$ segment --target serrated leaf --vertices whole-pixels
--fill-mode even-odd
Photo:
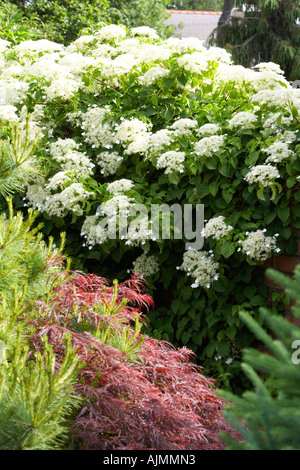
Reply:
[[[177,185],[179,183],[180,179],[181,178],[177,175],[179,174],[173,173],[169,173],[168,175],[168,179],[170,183]]]
[[[233,244],[229,242],[225,242],[225,243],[220,244],[220,250],[222,254],[225,258],[228,258],[234,253],[235,249],[234,245]]]
[[[210,194],[213,194],[211,195],[216,196],[219,187],[217,181],[212,182],[209,186],[209,190]]]
[[[290,209],[289,207],[285,207],[283,208],[279,208],[278,211],[278,216],[283,223],[287,222],[290,216]]]
[[[231,327],[226,329],[226,333],[227,337],[229,337],[232,341],[236,335],[236,328],[235,326],[231,326]]]
[[[222,339],[218,344],[217,348],[220,355],[222,356],[226,356],[228,352],[230,344],[228,339]]]

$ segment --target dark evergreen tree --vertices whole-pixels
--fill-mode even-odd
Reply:
[[[300,450],[300,437],[299,433],[300,421],[300,328],[293,322],[281,315],[272,313],[264,307],[260,313],[266,327],[264,328],[246,312],[241,312],[241,318],[264,345],[268,352],[262,352],[255,349],[248,349],[244,351],[243,360],[243,370],[253,384],[253,390],[245,391],[242,396],[238,397],[222,391],[222,396],[231,402],[224,409],[224,416],[241,434],[243,441],[238,441],[231,438],[226,438],[230,450]],[[296,304],[291,310],[299,325],[300,313],[300,264],[295,269],[293,280],[280,273],[272,270],[267,271],[268,277],[285,287],[287,296],[296,300]],[[264,329],[269,327],[269,332]]]
[[[221,16],[218,23],[218,26],[221,26],[227,22],[230,16],[231,10],[231,0],[224,0],[224,2]]]
[[[235,63],[248,67],[260,62],[273,62],[279,64],[284,71],[287,79],[293,81],[299,79],[300,75],[300,26],[299,22],[300,14],[300,6],[298,1],[290,0],[254,0],[245,2],[240,0],[237,0],[236,5],[240,11],[239,15],[230,16],[228,20],[219,24],[219,28],[214,31],[210,39],[210,43],[225,48],[232,53]],[[228,8],[229,0],[225,0],[224,5],[224,11]]]

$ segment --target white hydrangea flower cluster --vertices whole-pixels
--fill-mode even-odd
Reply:
[[[177,52],[183,52],[187,50],[205,51],[206,49],[202,41],[197,38],[193,37],[183,38],[180,39],[172,36],[170,37],[164,41],[166,45],[172,49]]]
[[[75,171],[59,171],[50,178],[45,186],[46,189],[51,190],[56,190],[75,179],[76,179],[77,176]]]
[[[122,180],[117,180],[113,182],[108,184],[107,188],[106,188],[108,192],[114,195],[117,195],[122,194],[127,191],[131,189],[134,185],[134,184],[131,180],[125,179],[120,179]]]
[[[149,64],[153,62],[160,61],[168,60],[172,53],[170,49],[163,44],[144,44],[142,48],[139,50],[138,54],[135,54],[136,64],[137,65],[145,64]]]
[[[80,86],[78,82],[72,79],[64,78],[58,78],[60,79],[53,80],[50,86],[46,88],[45,92],[49,100],[54,100],[58,98],[67,101],[72,98],[77,91],[78,91]]]
[[[98,244],[100,245],[104,243],[108,238],[115,238],[116,232],[115,223],[109,224],[109,220],[107,224],[100,223],[98,214],[91,216],[87,216],[82,226],[81,231],[81,236],[86,239],[86,243],[83,244],[83,246],[88,246],[90,250],[94,246]]]
[[[230,65],[233,63],[232,59],[231,54],[224,49],[219,47],[213,46],[209,47],[209,48],[204,50],[204,54],[207,58],[207,60],[211,62],[213,61],[221,64],[225,64]]]
[[[268,187],[273,185],[275,179],[280,178],[280,174],[278,169],[269,164],[264,165],[257,165],[252,167],[246,175],[244,179],[250,184],[259,183],[264,187]]]
[[[255,72],[252,71],[240,65],[235,65],[220,63],[218,68],[216,72],[215,80],[215,84],[217,87],[219,83],[233,82],[237,85],[241,85],[245,83],[251,82]]]
[[[289,116],[285,116],[281,113],[279,112],[277,113],[270,113],[267,119],[263,122],[263,126],[265,129],[269,129],[274,133],[278,131],[278,126],[277,122],[280,117],[281,124],[289,126],[293,120],[293,116],[290,114]]]
[[[297,132],[291,131],[286,131],[281,134],[279,133],[277,137],[277,140],[281,142],[286,142],[284,143],[290,144],[296,140],[297,140]]]
[[[277,246],[276,237],[277,239],[278,233],[274,236],[265,236],[266,229],[259,230],[250,233],[246,232],[247,238],[243,240],[238,241],[241,245],[241,250],[248,256],[252,259],[256,261],[264,261],[270,257],[272,251],[280,252],[280,250]]]
[[[26,40],[21,42],[13,47],[13,50],[19,54],[36,53],[38,54],[43,53],[52,53],[58,51],[63,51],[63,45],[46,39],[40,39],[38,40]]]
[[[82,128],[84,132],[82,134],[86,143],[90,144],[93,148],[98,147],[96,148],[103,147],[108,149],[112,148],[115,141],[115,133],[110,122],[105,120],[109,117],[110,108],[106,107],[102,108],[95,105],[89,108],[86,113],[83,113],[80,117],[82,120]]]
[[[127,143],[128,145],[125,151],[126,154],[139,153],[146,153],[148,148],[148,144],[150,136],[151,135],[148,129],[149,125],[142,121],[136,118],[133,118],[129,120],[123,120],[116,128],[116,141],[121,141],[125,147]]]
[[[175,135],[174,131],[172,131],[168,129],[161,129],[156,132],[150,135],[148,142],[147,155],[147,156],[156,155],[160,153],[164,148],[169,146],[174,140]]]
[[[218,124],[208,123],[203,125],[197,130],[196,134],[198,137],[207,136],[216,135],[220,129],[220,125]]]
[[[171,125],[171,129],[174,129],[175,133],[175,134],[180,135],[184,134],[189,136],[191,129],[195,128],[198,124],[196,120],[187,118],[182,118],[177,120]]]
[[[130,142],[125,151],[125,153],[129,155],[137,153],[146,154],[148,147],[150,137],[150,133],[146,134],[142,134],[138,135]]]
[[[123,142],[130,142],[137,138],[140,134],[144,135],[148,133],[148,126],[145,122],[140,120],[136,118],[131,118],[133,119],[127,120],[122,119],[122,121],[116,128],[116,138]]]
[[[257,92],[259,92],[267,88],[272,89],[280,89],[282,86],[282,82],[289,86],[289,83],[282,75],[277,73],[273,71],[261,71],[258,73],[256,72],[253,76],[252,84],[254,88]]]
[[[54,142],[50,144],[50,153],[53,158],[58,161],[64,161],[64,157],[68,154],[74,150],[78,150],[80,146],[79,144],[75,142],[75,140],[70,138],[66,139],[59,138]]]
[[[84,56],[82,53],[75,52],[68,54],[59,59],[59,65],[64,66],[70,71],[79,83],[83,72],[88,70],[88,67],[95,66],[97,62],[95,58],[88,56]]]
[[[165,169],[164,173],[167,174],[177,172],[181,173],[184,171],[184,167],[183,163],[185,160],[185,152],[173,151],[169,151],[160,155],[157,160],[156,164],[156,168],[159,169]]]
[[[49,200],[51,196],[51,192],[45,186],[45,179],[40,177],[39,177],[35,183],[36,184],[29,185],[26,192],[26,197],[25,195],[24,200],[27,200],[30,205],[31,206],[35,209],[36,209],[42,212],[44,209],[44,205],[46,201],[47,197]]]
[[[245,112],[240,112],[234,115],[228,122],[229,128],[233,128],[240,127],[244,128],[249,129],[255,128],[255,124],[257,121],[257,116],[254,114],[250,112],[244,111]]]
[[[195,288],[200,287],[210,288],[214,280],[218,280],[219,276],[218,272],[218,268],[219,264],[213,261],[213,256],[212,252],[191,250],[187,250],[183,255],[183,261],[182,265],[178,268],[186,272],[190,276],[192,276],[195,280],[191,287]]]
[[[50,153],[53,158],[54,159],[61,164],[62,170],[66,171],[70,171],[75,170],[79,176],[80,175],[90,174],[95,166],[86,155],[85,153],[77,151],[80,146],[73,140],[74,139],[68,139],[59,139],[55,142],[50,145]]]
[[[130,38],[124,39],[123,41],[119,42],[114,50],[114,53],[128,54],[132,54],[135,57],[137,57],[139,52],[144,48],[144,42],[141,41],[140,38],[133,37]],[[113,52],[113,51],[111,51],[111,56]]]
[[[209,68],[209,64],[207,56],[204,53],[200,52],[191,52],[193,53],[189,53],[185,54],[177,59],[178,64],[179,66],[184,68],[184,70],[188,71],[194,74],[201,74],[201,72],[206,70]]]
[[[85,189],[82,183],[73,183],[58,193],[52,194],[50,190],[51,189],[51,182],[50,184],[50,188],[41,180],[35,184],[28,186],[26,198],[31,206],[42,212],[46,213],[50,216],[63,217],[66,211],[71,211],[81,213],[81,209],[80,202],[88,199],[93,194]]]
[[[118,25],[107,25],[98,30],[95,34],[95,37],[101,41],[110,41],[125,38],[127,34],[126,32],[126,28],[122,26]]]
[[[119,215],[122,217],[127,217],[130,213],[130,206],[134,203],[134,199],[127,196],[123,194],[117,194],[105,202],[101,204],[98,215],[102,215],[110,217],[115,217],[113,216]]]
[[[79,203],[88,199],[93,194],[85,189],[82,183],[77,183],[76,182],[68,186],[62,191],[53,195],[50,197],[46,197],[46,201],[44,202],[43,209],[44,212],[51,216],[62,217],[66,211],[81,212],[81,207]]]
[[[0,52],[4,52],[7,47],[11,45],[10,41],[2,39],[1,37],[0,39]]]
[[[152,84],[158,80],[159,79],[168,76],[170,72],[169,70],[163,67],[159,66],[155,66],[155,67],[150,68],[145,74],[139,77],[138,76],[138,81],[142,84],[147,86]]]
[[[155,29],[148,26],[141,26],[137,27],[131,28],[130,32],[132,36],[145,36],[150,38],[151,39],[158,39],[159,37]]]
[[[255,69],[264,72],[264,71],[271,72],[282,75],[284,74],[284,72],[280,67],[280,65],[272,62],[261,62],[255,65]]]
[[[126,239],[125,244],[133,246],[143,246],[148,240],[153,239],[153,234],[150,221],[147,216],[142,216],[137,218],[130,222],[128,229],[126,231],[126,236],[124,235],[121,236],[121,239]]]
[[[97,47],[92,50],[92,53],[93,57],[97,59],[98,58],[98,57],[103,58],[112,58],[116,53],[116,48],[111,46],[108,44],[97,44]],[[93,35],[93,40],[95,40],[95,38]],[[118,50],[120,46],[117,46]],[[126,40],[121,43],[123,44]],[[97,60],[96,61],[95,63],[97,63]]]
[[[101,77],[108,86],[116,87],[120,86],[119,79],[117,79],[123,75],[128,74],[135,65],[137,65],[137,62],[135,58],[132,54],[121,54],[113,59],[107,58],[99,58],[97,66],[101,72]],[[100,89],[104,85],[100,85]]]
[[[225,135],[213,135],[208,137],[204,137],[194,144],[194,151],[196,155],[200,156],[209,157],[213,156],[215,152],[217,152],[224,143],[225,139]]]
[[[116,173],[121,164],[122,160],[123,162],[123,157],[117,152],[112,152],[104,151],[97,155],[97,163],[100,168],[101,168],[100,172],[105,177]]]
[[[132,272],[140,274],[141,277],[144,278],[152,277],[154,275],[159,271],[160,266],[156,256],[154,255],[148,255],[145,252],[141,255],[134,261],[133,266]]]
[[[95,42],[95,36],[93,35],[84,35],[82,36],[81,36],[72,43],[66,48],[66,51],[71,53],[79,51],[83,51],[90,47],[91,43]]]
[[[60,80],[73,80],[74,78],[69,67],[62,65],[57,62],[60,60],[60,56],[56,54],[52,55],[48,55],[42,56],[37,60],[33,62],[26,66],[27,73],[31,75],[36,77],[36,83],[38,83],[38,79],[45,78],[49,82]],[[45,85],[45,91],[47,88]],[[60,83],[63,84],[63,82]],[[46,98],[46,92],[45,95]]]
[[[298,110],[300,109],[300,89],[289,87],[285,88],[281,86],[275,89],[270,89],[266,84],[266,88],[260,91],[251,97],[251,101],[260,105],[266,105],[272,108],[276,108],[284,112],[291,111],[291,108],[294,107]]]
[[[280,163],[287,160],[292,156],[294,155],[294,152],[288,148],[288,143],[279,140],[275,142],[263,151],[269,155],[267,159],[266,158],[266,163]]]
[[[2,63],[2,68],[3,66],[2,75],[2,79],[6,79],[9,80],[15,76],[19,75],[23,73],[23,67],[19,64],[16,63],[11,65],[5,64],[5,61],[2,62],[1,57],[0,58],[0,68],[1,66],[1,61]]]
[[[6,79],[0,76],[0,105],[10,105],[14,106],[24,102],[26,93],[29,88],[29,84],[24,81],[20,80],[17,78],[12,78]]]
[[[202,233],[204,237],[211,237],[217,240],[227,235],[233,228],[232,226],[226,224],[225,221],[224,216],[217,216],[219,217],[215,217],[208,220],[205,225]]]
[[[15,106],[9,105],[0,105],[0,121],[6,121],[12,123],[19,121],[19,118],[17,114],[16,114],[18,110],[17,109]]]
[[[286,79],[282,75],[280,69],[271,64],[269,67],[265,66],[256,65],[254,70],[246,68],[240,65],[227,64],[221,62],[217,70],[215,83],[233,82],[238,86],[242,86],[245,84],[250,84],[257,92],[261,92],[260,97],[263,97],[263,90],[279,90],[284,83],[288,88],[290,85]]]
[[[134,205],[135,201],[125,195],[119,195],[114,196],[104,203],[99,206],[95,216],[88,216],[82,226],[81,235],[86,238],[88,246],[92,246],[103,243],[109,239],[114,239],[119,238],[125,242],[125,245],[136,246],[143,246],[146,242],[152,238],[153,234],[151,228],[151,224],[147,217],[140,216],[130,221],[128,226],[128,216],[133,215],[131,209]]]

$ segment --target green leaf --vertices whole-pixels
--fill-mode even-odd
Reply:
[[[183,345],[187,345],[188,342],[191,336],[192,332],[193,331],[189,330],[184,332],[183,333],[181,337],[181,340],[183,344]]]
[[[297,108],[294,106],[292,106],[291,109],[292,115],[294,119],[297,118],[298,114],[299,113]]]
[[[257,191],[257,195],[258,199],[262,200],[266,200],[265,199],[264,191],[261,189],[260,189]]]
[[[226,333],[227,337],[231,339],[232,341],[236,335],[237,330],[235,326],[234,325],[232,326],[231,327],[226,329]]]
[[[272,212],[270,212],[265,215],[264,219],[267,225],[269,225],[276,217],[276,212],[274,211]]]
[[[213,158],[208,158],[205,163],[208,169],[209,169],[213,170],[217,168],[217,161]]]
[[[289,176],[286,181],[286,184],[288,188],[291,188],[295,185],[297,181],[295,177],[293,176]]]
[[[136,173],[140,176],[141,176],[145,173],[144,172],[143,170],[145,165],[143,161],[139,162],[136,166]]]
[[[197,191],[199,195],[200,199],[201,199],[210,193],[210,188],[209,184],[203,183],[197,187]]]
[[[214,291],[219,292],[226,292],[226,287],[221,280],[218,280],[213,282],[213,287]]]
[[[235,249],[234,245],[230,242],[227,242],[220,244],[220,250],[222,254],[225,258],[228,258],[234,253]]]
[[[88,75],[86,73],[84,76],[83,74],[82,80],[84,84],[88,87],[90,84],[90,79]]]
[[[217,181],[212,182],[209,186],[209,190],[210,194],[214,195],[212,196],[216,196],[216,195],[218,191],[219,186]]]
[[[288,207],[282,207],[278,209],[278,216],[283,223],[287,222],[290,216],[290,208]]]
[[[204,349],[206,349],[206,353],[208,357],[211,357],[214,353],[216,348],[217,342],[217,340],[212,340],[214,341],[210,341],[210,342],[206,348]]]
[[[250,301],[251,299],[254,295],[257,290],[257,287],[255,286],[247,286],[245,290],[244,291],[246,296]]]
[[[295,205],[293,208],[293,215],[297,216],[295,217],[300,217],[300,205]]]
[[[229,342],[227,339],[222,339],[218,344],[217,348],[220,355],[224,357],[225,356],[226,356],[229,350],[230,343]]]
[[[178,174],[176,173],[170,173],[169,172],[168,177],[169,182],[175,185],[178,185],[179,181],[180,183],[180,178]]]
[[[222,192],[222,196],[226,203],[229,204],[231,201],[233,197],[233,195],[231,191],[227,189],[224,189]]]

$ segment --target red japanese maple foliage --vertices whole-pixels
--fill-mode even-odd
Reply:
[[[191,361],[193,353],[185,347],[177,349],[167,342],[153,339],[145,336],[136,356],[132,358],[120,350],[99,340],[89,331],[78,330],[77,326],[85,320],[96,328],[103,321],[117,329],[129,328],[133,335],[134,329],[133,321],[137,314],[141,320],[144,315],[144,311],[153,306],[153,300],[145,291],[145,282],[137,274],[117,286],[110,286],[107,280],[97,276],[75,272],[67,274],[65,280],[54,287],[53,300],[47,305],[38,303],[39,314],[34,321],[38,330],[31,339],[36,348],[42,348],[41,336],[46,333],[49,341],[52,345],[57,358],[57,368],[64,355],[64,335],[67,331],[72,333],[72,342],[80,358],[85,364],[78,375],[78,381],[74,387],[74,393],[80,394],[83,399],[83,404],[72,425],[72,430],[80,448],[86,450],[148,450],[220,450],[225,448],[219,434],[222,431],[235,435],[222,416],[223,401],[215,394],[215,382],[201,374],[201,368]],[[97,308],[100,305],[108,307],[113,305],[115,315],[107,315]],[[136,339],[142,338],[140,332]],[[129,301],[125,306],[124,298]]]

